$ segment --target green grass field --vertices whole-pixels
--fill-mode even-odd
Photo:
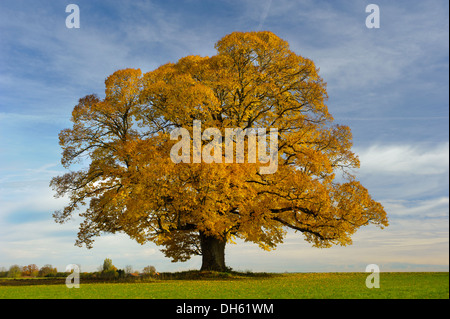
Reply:
[[[80,288],[67,288],[64,283],[49,285],[44,284],[24,285],[7,285],[0,283],[0,298],[29,299],[27,298],[66,299],[109,299],[118,298],[123,299],[134,298],[157,299],[248,299],[322,299],[326,298],[337,299],[426,299],[449,299],[449,273],[429,273],[380,273],[380,288],[366,288],[365,281],[369,273],[310,273],[270,274],[258,276],[235,276],[197,279],[169,280],[154,280],[146,282],[120,283],[84,283],[80,280]]]

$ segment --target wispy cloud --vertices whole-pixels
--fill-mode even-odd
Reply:
[[[364,174],[378,174],[399,175],[407,174],[414,175],[424,175],[445,174],[449,172],[449,142],[431,148],[423,145],[372,145],[364,149],[355,149],[359,156],[361,163],[361,172]]]
[[[272,0],[267,0],[264,6],[263,5],[263,10],[260,19],[259,24],[257,28],[257,30],[262,30],[264,23],[270,11],[272,3]]]
[[[360,156],[361,168],[355,171],[356,175],[377,199],[382,200],[407,200],[411,201],[428,199],[433,200],[448,196],[449,153],[449,145],[447,141],[444,143],[432,144],[428,143],[384,145],[377,144],[355,148],[355,152]]]

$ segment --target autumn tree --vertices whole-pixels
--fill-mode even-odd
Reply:
[[[68,195],[71,202],[62,210],[54,213],[57,222],[65,222],[79,209],[82,219],[76,244],[92,247],[94,238],[102,233],[124,232],[141,244],[152,242],[162,246],[162,251],[174,261],[184,261],[195,255],[202,255],[202,270],[225,270],[225,246],[236,238],[256,243],[263,249],[270,250],[282,243],[288,229],[300,232],[315,248],[351,244],[351,237],[359,227],[374,223],[382,228],[388,225],[386,214],[381,204],[373,200],[366,189],[355,179],[354,170],[359,167],[358,157],[352,152],[352,136],[349,127],[335,124],[326,104],[327,98],[326,86],[312,60],[303,57],[290,50],[288,43],[270,32],[233,32],[216,43],[217,54],[211,57],[187,56],[174,63],[168,63],[143,75],[139,69],[126,69],[117,71],[105,80],[105,98],[89,95],[79,100],[72,113],[73,127],[61,131],[62,163],[67,169],[76,162],[86,167],[52,178],[51,185],[59,196]],[[220,160],[225,157],[225,142],[205,130],[200,141],[203,156],[200,162],[194,162],[194,121],[200,121],[203,129],[214,128],[224,136],[227,127],[244,131],[277,128],[277,170],[272,174],[261,174],[260,167],[266,165],[260,158],[255,162],[249,160],[250,134],[245,137],[245,158],[243,162]],[[184,161],[171,160],[171,151],[178,140],[171,140],[171,132],[182,128],[187,130],[191,148]],[[258,141],[258,153],[265,151],[266,137]],[[232,139],[232,146],[237,149],[237,139]],[[216,159],[206,161],[207,154]],[[224,148],[211,147],[212,142]]]
[[[39,269],[37,265],[33,264],[29,264],[31,265],[24,266],[22,269],[22,275],[25,276],[37,277],[39,273]]]
[[[40,268],[39,273],[39,277],[43,277],[54,276],[57,274],[57,270],[56,266],[54,269],[53,266],[51,264],[47,264]]]

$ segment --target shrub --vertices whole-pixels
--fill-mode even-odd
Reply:
[[[8,271],[7,272],[6,268],[2,267],[0,269],[0,278],[5,277],[7,277]]]
[[[22,267],[21,267],[18,265],[12,265],[9,269],[7,276],[9,278],[17,278],[21,277],[22,273]]]
[[[53,266],[49,264],[45,264],[39,271],[39,277],[52,277],[56,276],[57,272],[57,269],[52,267]]]
[[[114,279],[118,278],[119,275],[117,271],[113,269],[109,270],[102,271],[100,277],[103,279]]]

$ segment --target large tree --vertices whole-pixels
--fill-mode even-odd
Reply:
[[[358,157],[351,151],[352,137],[348,126],[336,125],[325,103],[327,99],[326,86],[313,62],[291,51],[287,42],[270,32],[233,32],[216,43],[217,55],[210,57],[188,56],[144,74],[138,69],[126,69],[117,71],[106,79],[105,98],[89,95],[79,100],[72,113],[73,127],[60,132],[60,143],[63,149],[62,164],[67,168],[78,162],[86,168],[52,178],[51,185],[58,196],[69,195],[69,204],[62,210],[54,213],[56,222],[65,222],[79,209],[82,219],[76,244],[92,247],[94,237],[107,233],[123,232],[141,244],[153,242],[164,247],[162,251],[174,261],[185,261],[193,255],[202,255],[202,270],[225,270],[225,245],[237,238],[252,242],[269,251],[283,241],[288,229],[298,231],[317,248],[351,244],[351,236],[359,227],[373,223],[383,228],[388,225],[386,214],[381,204],[373,200],[366,189],[357,181],[352,173],[359,165]],[[276,128],[278,133],[277,155],[278,169],[271,174],[261,174],[260,167],[266,165],[259,157],[255,164],[248,157],[249,138],[245,139],[245,158],[244,163],[217,160],[226,153],[210,146],[208,136],[202,138],[203,154],[212,155],[217,161],[193,161],[195,148],[190,149],[187,160],[178,163],[171,158],[171,151],[178,141],[171,139],[171,132],[178,128],[187,129],[189,139],[194,139],[194,120],[200,121],[202,128],[216,128],[225,137],[225,128],[239,128],[246,132],[250,130]],[[226,147],[223,140],[212,138],[222,146]]]

